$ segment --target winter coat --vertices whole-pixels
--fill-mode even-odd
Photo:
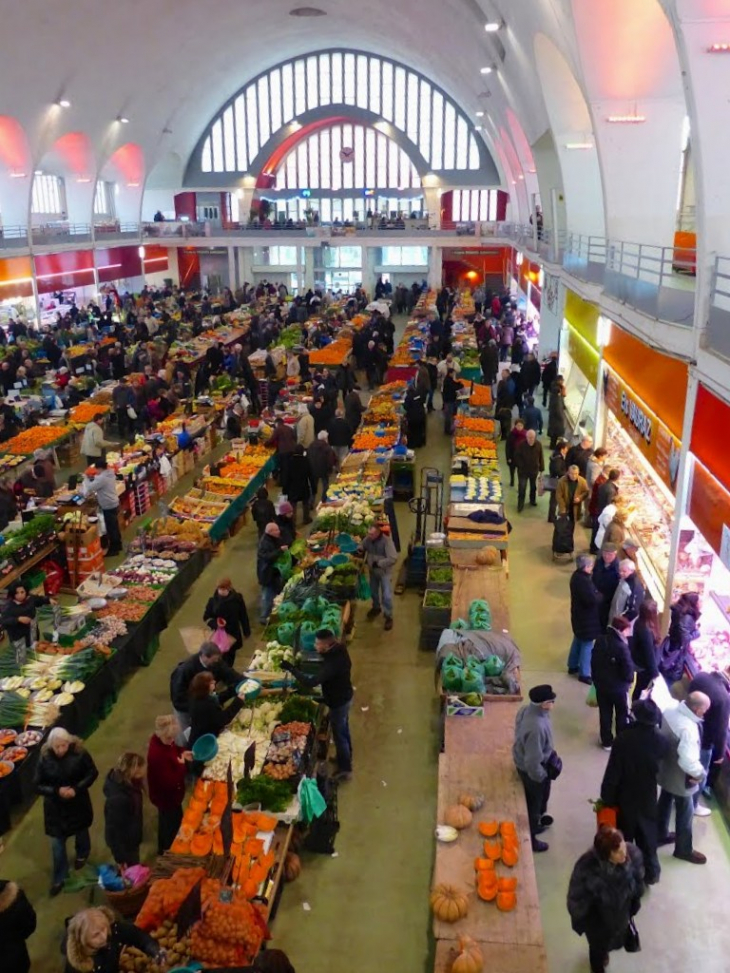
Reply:
[[[231,690],[242,681],[242,676],[223,662],[207,668],[203,664],[199,653],[180,662],[173,671],[170,680],[170,693],[173,706],[178,712],[187,713],[189,708],[189,687],[195,675],[207,671],[212,673],[217,683],[225,683]]]
[[[567,905],[573,930],[580,935],[586,934],[589,942],[608,952],[623,947],[630,919],[640,909],[640,901],[644,891],[644,871],[642,854],[633,844],[627,844],[627,858],[625,863],[617,865],[601,860],[592,849],[583,854],[575,864],[569,883]]]
[[[704,779],[705,771],[700,759],[701,735],[702,719],[694,714],[682,701],[677,707],[666,710],[663,714],[661,731],[669,743],[669,748],[661,764],[658,781],[662,789],[676,796],[686,797],[696,793],[699,783],[689,783],[690,778],[698,781]]]
[[[720,671],[699,672],[691,681],[688,687],[688,694],[697,691],[702,692],[711,699],[711,707],[703,717],[701,736],[702,749],[712,750],[712,760],[716,761],[724,758],[727,746],[728,730],[728,723],[730,719],[730,686]]]
[[[691,614],[687,613],[681,613],[677,606],[673,605],[671,608],[671,620],[668,635],[671,649],[678,649],[681,647],[686,653],[691,642],[699,636],[698,620]]]
[[[370,570],[386,576],[390,575],[398,557],[393,540],[389,534],[382,533],[379,537],[373,540],[367,536],[363,539],[361,546],[365,554],[365,561]]]
[[[635,572],[627,578],[620,580],[609,609],[609,621],[618,616],[623,617],[630,621],[635,620],[638,616],[638,612],[645,596],[645,588]]]
[[[345,418],[336,416],[329,422],[328,426],[329,442],[332,447],[350,447],[352,442],[353,435],[352,428]]]
[[[276,540],[279,548],[283,545],[290,548],[296,538],[296,527],[294,521],[293,516],[280,513],[275,516],[274,521],[280,528],[280,538]]]
[[[229,706],[223,708],[215,696],[209,696],[203,699],[195,699],[190,701],[190,710],[191,728],[189,742],[191,747],[202,735],[211,734],[217,737],[242,709],[245,704],[244,700],[238,697],[231,702]]]
[[[602,633],[604,628],[601,626],[599,609],[602,599],[602,595],[594,585],[591,575],[578,568],[571,576],[570,584],[571,606],[571,625],[574,636],[582,641],[596,640]]]
[[[320,663],[315,674],[307,674],[294,667],[290,670],[299,683],[311,688],[320,684],[324,701],[330,709],[338,708],[351,700],[353,696],[353,689],[351,679],[351,659],[347,649],[343,644],[335,642],[327,652],[320,657]]]
[[[591,659],[591,674],[597,691],[617,695],[627,693],[633,680],[635,669],[629,649],[628,643],[616,630],[609,626],[605,635],[598,637],[594,643]]]
[[[213,631],[217,628],[217,619],[222,618],[225,622],[225,631],[233,638],[238,641],[251,636],[251,628],[245,602],[240,592],[232,590],[224,597],[219,596],[217,589],[214,595],[208,600],[203,617]]]
[[[496,345],[487,344],[480,354],[480,366],[485,384],[489,385],[493,385],[496,379],[499,366],[499,352]]]
[[[506,380],[500,380],[497,386],[495,406],[496,414],[498,417],[500,413],[512,410],[516,402],[513,382],[511,378]]]
[[[25,638],[26,645],[30,645],[32,626],[19,622],[18,619],[22,617],[35,618],[38,607],[51,604],[48,597],[29,594],[22,603],[18,603],[12,598],[7,599],[3,608],[0,620],[10,639],[18,641]]]
[[[521,367],[520,374],[520,384],[523,391],[527,391],[536,387],[540,384],[541,376],[541,371],[539,362],[533,358],[524,361]]]
[[[301,417],[297,425],[297,438],[298,442],[307,450],[315,439],[315,426],[313,417],[309,412],[305,412]]]
[[[275,448],[277,455],[290,455],[294,450],[297,444],[297,439],[295,429],[285,423],[276,428],[269,444]]]
[[[567,474],[560,478],[556,490],[556,499],[558,508],[558,512],[562,515],[568,514],[570,505],[570,489],[569,484],[570,480]],[[584,478],[579,475],[576,481],[576,486],[572,502],[573,509],[579,508],[581,503],[587,498],[588,494],[587,484]]]
[[[88,791],[98,776],[98,772],[90,753],[74,743],[61,759],[49,748],[42,752],[35,773],[35,790],[44,797],[44,833],[50,837],[67,838],[78,834],[91,826],[93,819],[93,809]],[[62,787],[73,787],[76,793],[73,798],[65,799],[59,796],[58,791]]]
[[[558,373],[558,363],[556,358],[550,358],[542,370],[541,383],[543,389],[549,391],[552,387],[553,383],[557,377]]]
[[[327,429],[332,417],[332,409],[327,405],[323,403],[317,407],[311,406],[310,411],[314,421],[315,436],[322,431]]]
[[[597,512],[598,516],[609,504],[614,504],[619,493],[619,488],[616,482],[608,479],[599,487],[597,497]]]
[[[261,532],[263,531],[268,523],[274,521],[276,514],[276,509],[272,501],[268,499],[262,499],[256,498],[250,506],[252,518]]]
[[[516,451],[521,444],[525,442],[526,438],[526,429],[513,428],[509,433],[505,442],[505,448],[506,462],[510,465],[515,464],[515,455]]]
[[[62,946],[62,951],[66,958],[65,973],[119,973],[119,962],[122,951],[126,946],[137,948],[151,957],[156,957],[161,949],[153,938],[130,922],[116,919],[115,914],[105,907],[100,907],[107,915],[111,926],[109,938],[105,947],[90,956],[84,947],[67,933]]]
[[[459,391],[464,387],[464,383],[455,379],[452,375],[447,374],[444,379],[442,390],[442,401],[444,404],[451,403],[456,403],[458,400]]]
[[[365,408],[357,391],[353,390],[346,395],[344,402],[345,412],[345,416],[352,433],[356,431],[360,424],[361,418]]]
[[[23,891],[13,881],[0,881],[0,943],[2,943],[2,973],[28,973],[31,967],[26,941],[36,929],[36,913]]]
[[[327,441],[316,439],[307,451],[312,476],[316,479],[321,479],[330,475],[337,465],[337,457],[332,448]]]
[[[554,750],[552,728],[549,712],[537,704],[530,702],[518,711],[515,723],[515,733],[512,753],[515,766],[532,780],[538,782],[544,781],[548,775],[544,765]]]
[[[586,476],[588,462],[593,452],[592,447],[584,448],[578,445],[570,448],[566,456],[566,460],[567,466],[576,465],[579,469],[580,474],[584,479]]]
[[[657,822],[657,783],[660,766],[669,749],[668,741],[657,727],[640,722],[632,722],[615,738],[604,775],[601,790],[601,799],[607,806],[619,808],[620,826],[634,836],[638,826],[645,831],[645,822]]]
[[[292,504],[299,501],[309,502],[313,496],[316,486],[312,475],[310,463],[306,452],[302,453],[295,453],[291,455],[287,466],[285,478],[282,483],[282,490]]]
[[[618,561],[616,557],[608,566],[605,562],[600,555],[595,562],[592,574],[594,584],[604,597],[600,607],[600,613],[602,628],[606,628],[608,623],[610,607],[620,580],[618,572]]]
[[[657,656],[657,643],[653,631],[642,619],[638,619],[634,627],[632,637],[629,642],[632,658],[638,672],[645,673],[649,679],[653,679],[658,675]]]
[[[114,768],[109,772],[103,787],[105,802],[104,808],[105,826],[105,841],[117,864],[137,864],[139,860],[139,850],[143,835],[143,795],[142,788],[126,781]]]
[[[150,737],[147,755],[147,777],[150,802],[161,811],[174,810],[182,805],[185,795],[186,764],[180,760],[185,749],[174,742],[165,745],[156,734]]]
[[[587,462],[585,476],[589,488],[592,492],[594,485],[601,474],[603,469],[603,462],[591,456]]]
[[[610,543],[621,549],[626,538],[627,534],[625,527],[614,519],[607,527],[603,536],[602,544]]]
[[[540,473],[544,471],[544,456],[542,444],[537,440],[531,445],[525,440],[516,448],[514,458],[514,463],[520,475],[531,477],[535,477]]]
[[[541,436],[543,429],[543,422],[542,411],[536,406],[525,406],[522,411],[522,418],[524,422],[526,431],[533,429]]]
[[[566,416],[565,411],[564,398],[558,387],[555,383],[551,388],[548,403],[548,421],[547,432],[551,439],[555,439],[564,436],[566,428]]]
[[[567,474],[567,467],[565,457],[558,451],[557,451],[551,455],[549,463],[549,475],[558,480]]]

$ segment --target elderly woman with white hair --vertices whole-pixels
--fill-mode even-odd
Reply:
[[[53,897],[60,892],[69,873],[66,845],[69,838],[75,838],[75,869],[79,870],[85,865],[90,853],[90,840],[89,829],[93,820],[93,811],[89,791],[98,776],[98,771],[91,756],[79,740],[60,727],[54,727],[42,748],[35,774],[35,790],[44,797],[44,832],[51,838],[53,861],[53,875],[50,893]]]
[[[86,909],[76,914],[68,923],[62,949],[66,959],[65,973],[119,973],[121,953],[125,947],[133,947],[141,951],[161,965],[166,959],[164,951],[153,938],[132,923],[117,919],[111,909],[104,907]]]
[[[154,733],[149,740],[147,759],[147,771],[149,798],[158,811],[158,854],[162,854],[171,847],[183,818],[182,806],[185,794],[185,781],[187,770],[187,763],[192,760],[192,752],[177,744],[176,740],[180,732],[180,724],[174,713],[156,717]]]

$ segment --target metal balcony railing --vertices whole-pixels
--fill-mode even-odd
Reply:
[[[12,225],[10,226],[4,226],[0,227],[0,249],[18,249],[28,247],[28,232],[26,226]]]
[[[132,240],[140,238],[141,226],[139,223],[114,221],[100,221],[94,223],[94,237],[97,242],[101,241],[105,242],[115,240]]]
[[[716,256],[713,268],[710,304],[705,341],[706,346],[726,358],[730,359],[730,257]]]
[[[54,222],[40,225],[31,228],[31,239],[34,246],[55,245],[62,243],[71,243],[76,244],[92,241],[92,226],[87,223]]]

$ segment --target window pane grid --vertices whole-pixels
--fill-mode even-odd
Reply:
[[[236,138],[237,166],[239,171],[245,171],[248,167],[248,158],[246,140],[246,123],[245,102],[243,96],[239,96],[234,103],[234,113]]]
[[[234,129],[234,117],[233,107],[231,106],[224,112],[223,119],[223,140],[225,167],[226,172],[232,172],[236,170],[235,136]]]
[[[453,169],[455,164],[456,121],[455,110],[451,104],[446,102],[444,112],[444,158],[443,165],[445,169]]]
[[[327,105],[331,103],[330,66],[330,57],[328,54],[320,55],[319,62],[319,71],[320,105]]]
[[[276,133],[282,124],[282,109],[281,86],[281,73],[277,68],[271,72],[270,79],[270,95],[271,117],[271,132]]]
[[[247,136],[248,144],[248,152],[250,163],[255,158],[259,150],[257,115],[257,105],[256,90],[255,86],[250,86],[246,93]]]
[[[212,134],[212,148],[213,172],[223,172],[223,146],[222,123],[220,119],[213,125]]]
[[[332,104],[341,104],[343,101],[343,57],[341,53],[332,53]]]
[[[344,103],[351,105],[355,105],[355,84],[356,78],[355,55],[346,53],[344,57]]]
[[[261,148],[268,140],[271,133],[271,126],[269,96],[269,84],[268,77],[262,77],[258,83],[258,109],[259,131],[259,138]]]
[[[362,55],[357,55],[357,73],[356,102],[357,106],[364,109],[368,109],[369,105],[368,82],[368,60],[366,56]]]
[[[370,110],[376,114],[380,114],[381,108],[381,81],[380,72],[381,62],[375,58],[369,58],[369,65],[370,76],[369,83],[369,104]]]
[[[306,86],[305,63],[303,60],[297,60],[294,65],[294,96],[295,114],[300,116],[306,109]]]
[[[282,66],[282,84],[283,106],[283,123],[288,123],[294,117],[293,76],[293,65],[289,63]]]

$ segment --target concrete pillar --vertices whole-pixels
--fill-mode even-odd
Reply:
[[[244,283],[253,284],[253,247],[249,246],[239,246],[234,248],[238,264],[238,285],[242,286]]]
[[[565,286],[557,275],[544,271],[544,281],[541,299],[540,316],[539,354],[542,359],[559,348],[561,331],[563,322],[565,299]]]
[[[424,208],[428,214],[428,222],[430,228],[439,228],[441,224],[441,190],[436,187],[423,187],[424,203]]]
[[[442,251],[442,247],[431,246],[429,249],[429,260],[427,281],[429,289],[434,290],[441,289],[443,276]]]
[[[313,289],[315,284],[314,273],[314,250],[311,246],[302,248],[304,252],[303,269],[303,288],[304,292],[311,288]]]
[[[373,295],[377,278],[376,274],[376,270],[379,248],[367,246],[363,246],[362,271],[362,286],[368,295]]]
[[[234,293],[238,286],[236,253],[235,255],[236,248],[232,246],[227,247],[228,253],[228,286]]]

